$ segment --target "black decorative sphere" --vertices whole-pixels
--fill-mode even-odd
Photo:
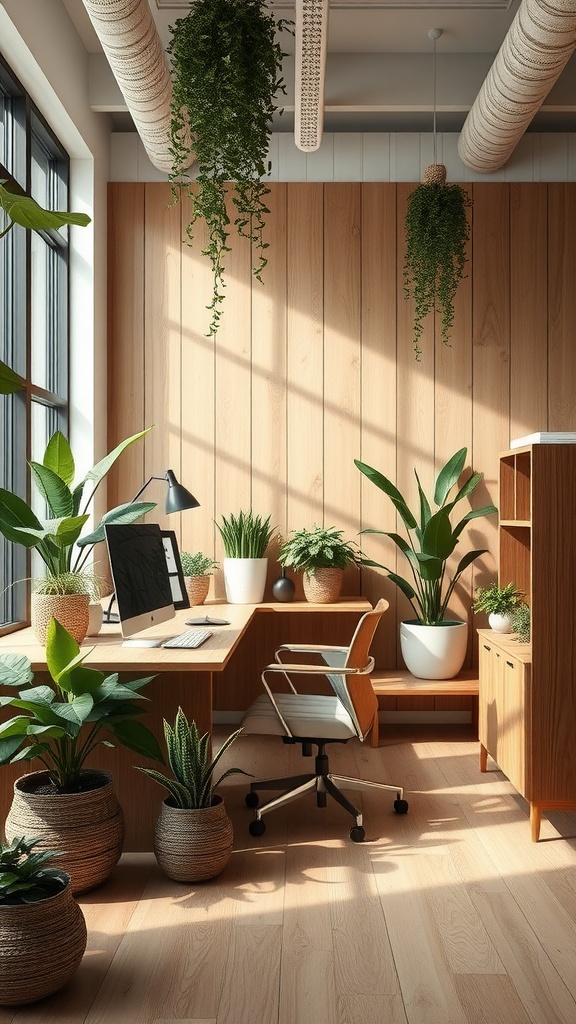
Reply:
[[[282,602],[289,602],[293,600],[295,593],[295,583],[283,573],[281,577],[275,581],[272,587],[272,594],[275,600]]]

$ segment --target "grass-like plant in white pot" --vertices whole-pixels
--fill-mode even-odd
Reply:
[[[404,524],[406,539],[393,531],[366,529],[362,533],[379,534],[389,537],[407,560],[412,576],[411,581],[378,562],[362,557],[362,564],[386,569],[389,578],[409,600],[416,618],[401,622],[400,633],[402,654],[408,669],[413,675],[423,678],[451,678],[459,672],[466,654],[468,623],[448,618],[448,604],[462,573],[488,549],[478,549],[467,552],[460,560],[453,575],[448,575],[447,562],[454,551],[465,528],[471,521],[498,512],[493,504],[470,510],[453,526],[451,516],[457,504],[470,496],[481,480],[481,474],[471,472],[460,485],[459,479],[466,463],[467,449],[463,448],[454,454],[442,468],[436,478],[432,502],[426,497],[415,469],[419,500],[419,515],[412,512],[402,494],[391,481],[375,469],[355,459],[356,467],[389,498]],[[450,497],[456,485],[459,489]]]
[[[47,863],[62,854],[53,850],[34,851],[40,838],[17,836],[10,843],[0,844],[0,1005],[19,1005],[34,1002],[54,993],[66,984],[78,968],[86,948],[87,930],[83,912],[73,899],[69,875],[64,871]]]
[[[223,542],[225,554],[223,561],[223,567],[227,601],[233,604],[256,604],[262,602],[266,583],[268,561],[266,552],[275,530],[270,524],[271,516],[264,518],[250,509],[227,516],[221,515],[221,523],[215,522]]]
[[[169,877],[177,881],[196,882],[213,878],[224,869],[232,853],[233,831],[222,797],[214,791],[231,774],[248,774],[237,768],[229,768],[215,779],[215,772],[221,758],[240,733],[240,728],[231,734],[213,756],[210,736],[207,732],[201,736],[195,722],[187,720],[185,713],[179,707],[173,727],[164,719],[164,731],[168,762],[172,773],[171,777],[151,768],[137,767],[167,790],[169,795],[163,802],[160,816],[155,825],[154,849],[159,865]]]
[[[335,527],[325,528],[315,524],[311,529],[305,528],[294,530],[282,546],[279,555],[279,560],[283,567],[302,573],[304,595],[310,603],[332,603],[338,600],[341,592],[344,570],[350,565],[358,563],[360,552],[356,543],[344,540],[342,531]]]
[[[511,582],[501,588],[496,581],[485,587],[478,587],[473,607],[476,612],[483,611],[488,615],[488,622],[491,629],[496,632],[509,634],[512,630],[512,619],[514,610],[519,604],[523,603],[524,593],[518,590],[515,583]]]
[[[186,589],[191,606],[202,605],[208,595],[211,576],[219,564],[210,557],[206,556],[200,551],[194,552],[182,551],[180,556]]]

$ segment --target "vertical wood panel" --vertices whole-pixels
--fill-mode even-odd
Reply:
[[[549,194],[549,237],[550,269],[548,282],[549,290],[549,381],[549,430],[574,430],[576,422],[576,354],[574,340],[576,317],[576,240],[574,230],[576,219],[576,189],[571,184],[550,184],[548,188]]]
[[[287,526],[289,530],[322,522],[324,497],[323,436],[323,346],[324,342],[323,275],[323,186],[318,183],[291,186],[288,193],[287,260],[287,385],[288,419],[287,475],[288,495]]]
[[[449,347],[441,339],[441,314],[435,314],[435,474],[458,449],[464,447],[468,449],[468,468],[470,464],[472,445],[472,361],[471,346],[465,342],[471,335],[472,314],[471,241],[467,246],[468,261],[465,270],[466,275],[459,285],[454,302],[454,323]],[[472,625],[471,607],[472,599],[472,567],[462,577],[451,599],[450,612],[453,616],[466,620]],[[448,563],[448,574],[453,574],[461,558],[470,545],[467,529]],[[458,522],[468,509],[469,503],[465,500],[455,511],[453,521]],[[468,646],[467,665],[472,661],[474,632],[470,629]],[[472,186],[465,186],[468,196],[472,193]],[[472,216],[470,207],[466,212],[470,223]]]
[[[510,196],[510,373],[511,383],[510,406],[510,438],[523,436],[537,430],[548,429],[548,400],[547,387],[548,355],[547,293],[548,285],[547,185],[538,183],[511,185]]]
[[[360,516],[360,476],[353,462],[360,449],[361,278],[360,185],[330,184],[325,186],[324,199],[324,456],[324,526],[342,528],[346,539],[358,541]],[[359,572],[353,567],[346,570],[343,591],[348,594],[359,593]]]
[[[144,403],[147,423],[154,424],[154,428],[146,438],[145,477],[156,476],[162,477],[168,468],[179,468],[181,455],[181,397],[180,390],[181,368],[181,257],[180,210],[173,203],[169,184],[147,184],[146,188],[145,207],[144,307],[145,311],[144,348]],[[177,529],[179,524],[164,514],[166,487],[159,481],[153,481],[142,497],[158,503],[151,518],[165,529]]]
[[[509,443],[510,384],[510,326],[509,217],[509,185],[480,185],[473,187],[473,219],[474,229],[472,263],[474,298],[472,329],[473,387],[473,439],[472,462],[474,469],[484,474],[484,479],[475,492],[475,503],[481,506],[490,501],[498,505],[498,488],[499,452],[507,448]],[[475,563],[474,582],[487,573],[493,578],[497,569],[497,517],[493,516],[467,531],[476,548],[487,547],[490,553]]]
[[[203,222],[199,221],[194,225],[194,239],[192,245],[182,243],[182,372],[181,376],[182,446],[180,469],[183,484],[189,488],[200,503],[200,507],[183,513],[181,517],[181,549],[194,552],[200,550],[209,557],[215,557],[214,517],[215,487],[214,467],[216,458],[214,432],[215,404],[215,340],[207,334],[211,312],[206,307],[212,297],[212,276],[210,262],[201,252],[207,241],[207,231]],[[181,239],[185,238],[191,205],[189,199],[181,202]]]
[[[216,488],[215,493],[215,508],[216,518],[251,508],[251,419],[252,415],[251,384],[251,343],[250,328],[251,306],[251,281],[250,246],[247,238],[240,238],[232,228],[229,238],[230,252],[226,254],[225,269],[225,298],[223,314],[215,342],[216,366],[215,448],[217,455],[214,466]],[[221,541],[218,535],[216,547],[218,558],[224,556]],[[235,208],[229,199],[229,213],[232,223],[235,216]],[[219,592],[224,594],[221,577]]]
[[[108,450],[112,450],[120,441],[145,427],[143,357],[144,331],[144,185],[132,183],[128,184],[110,184],[108,191],[108,243],[109,247],[108,272]],[[107,500],[109,509],[130,500],[145,480],[144,443],[138,443],[126,451],[107,477]]]
[[[287,508],[286,477],[286,196],[287,184],[274,184],[266,200],[271,214],[267,215],[266,234],[268,263],[263,272],[263,286],[254,280],[252,291],[252,501],[254,508],[264,515],[271,514],[272,522],[282,533],[286,532]],[[268,588],[279,575],[279,566],[275,559],[278,548],[277,538],[270,552],[268,572]]]
[[[396,185],[364,184],[362,191],[362,414],[360,459],[390,478],[396,477],[396,235]],[[390,609],[381,621],[375,640],[376,661],[379,666],[393,668],[396,664],[396,618],[397,588],[387,579],[384,570],[365,568],[362,572],[362,593],[374,604],[382,595],[390,602]],[[393,506],[381,491],[361,476],[361,528],[392,530],[396,527]],[[396,562],[396,549],[394,543],[385,537],[366,535],[360,538],[362,549],[368,557],[394,570]]]

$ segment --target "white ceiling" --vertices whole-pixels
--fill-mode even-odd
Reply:
[[[431,27],[443,29],[437,44],[437,125],[439,131],[459,131],[470,107],[518,9],[521,0],[447,0],[440,5],[423,0],[331,0],[324,122],[325,131],[429,131],[432,127],[433,77],[433,44],[427,33]],[[114,85],[105,58],[81,0],[62,0],[88,52],[92,55],[91,93],[94,109],[112,111],[119,130],[130,130],[131,120]],[[568,131],[576,129],[576,59],[572,58],[531,125],[533,131]],[[190,8],[187,0],[148,0],[161,38],[166,46],[170,37],[169,27]],[[293,59],[286,58],[285,76],[289,86],[284,115],[274,126],[275,130],[291,130],[293,123]],[[270,0],[269,6],[280,17],[290,18],[294,0]],[[286,33],[282,34],[283,49],[293,52],[293,38]]]

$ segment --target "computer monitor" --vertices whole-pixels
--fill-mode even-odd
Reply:
[[[175,613],[165,551],[160,527],[156,524],[116,524],[104,526],[122,634],[126,638],[142,630],[174,617]]]

